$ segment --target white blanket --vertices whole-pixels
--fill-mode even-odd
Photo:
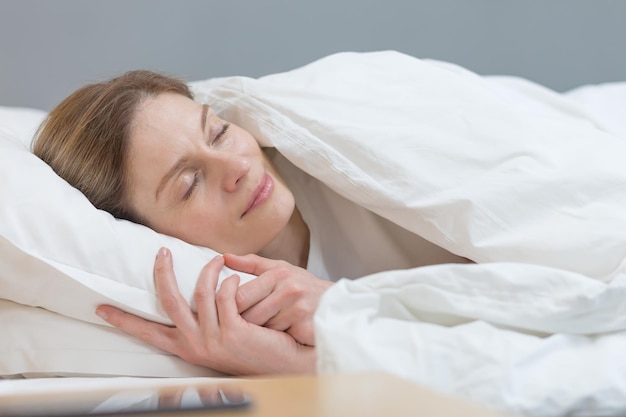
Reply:
[[[331,56],[294,71],[255,80],[241,77],[210,80],[193,84],[195,95],[255,134],[265,144],[277,147],[288,159],[347,198],[451,251],[474,260],[478,265],[444,265],[386,272],[352,281],[342,280],[325,294],[315,318],[320,373],[382,369],[495,408],[532,416],[583,415],[617,415],[626,412],[626,136],[615,129],[626,117],[625,109],[611,124],[568,97],[520,79],[481,77],[455,65],[409,57],[392,51],[366,54],[347,53]]]

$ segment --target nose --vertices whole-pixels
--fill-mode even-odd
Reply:
[[[221,187],[228,192],[232,192],[236,191],[241,183],[241,180],[250,172],[250,164],[248,158],[224,152],[216,151],[212,152],[208,162],[210,165],[209,170],[212,171],[220,183]]]

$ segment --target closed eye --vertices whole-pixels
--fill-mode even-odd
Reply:
[[[229,128],[230,124],[231,123],[225,123],[221,131],[218,133],[213,141],[213,143],[218,143],[227,132]]]
[[[183,196],[183,201],[187,201],[191,196],[198,185],[199,181],[199,172],[195,172],[194,175],[193,179],[191,184]]]

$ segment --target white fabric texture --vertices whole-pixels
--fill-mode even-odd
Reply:
[[[6,300],[0,300],[0,326],[2,333],[0,340],[0,375],[4,377],[20,377],[29,378],[69,376],[119,376],[123,375],[147,377],[200,376],[220,376],[221,374],[202,367],[192,365],[175,356],[166,354],[160,350],[146,345],[138,340],[129,337],[116,329],[66,317],[43,309],[19,304]]]
[[[615,82],[596,85],[589,85],[580,87],[567,92],[567,97],[573,100],[584,109],[606,130],[620,134],[623,136],[626,131],[626,82]]]
[[[214,251],[189,245],[177,239],[156,233],[145,227],[115,219],[109,214],[94,208],[83,195],[60,178],[44,163],[29,152],[30,140],[46,113],[34,109],[1,107],[0,112],[0,191],[3,199],[0,210],[0,298],[15,303],[3,303],[0,309],[0,327],[15,337],[4,339],[0,346],[0,376],[23,375],[82,375],[181,376],[220,375],[209,369],[191,366],[179,359],[139,343],[109,327],[94,314],[99,304],[111,304],[159,322],[169,322],[156,299],[152,272],[155,254],[161,245],[172,249],[175,268],[183,294],[191,301],[196,278],[202,266],[215,255]],[[233,272],[225,268],[220,279]],[[49,313],[32,307],[40,307],[59,314]],[[246,274],[241,274],[244,282],[252,277]]]
[[[467,263],[466,259],[456,256],[429,242],[419,236],[404,229],[339,195],[322,183],[294,166],[280,154],[276,153],[270,158],[294,194],[297,206],[311,233],[307,270],[318,278],[336,281],[341,278],[348,278],[352,279],[378,272],[396,269],[407,269],[431,264],[446,263]]]
[[[521,79],[481,77],[453,64],[417,59],[391,51],[366,54],[347,53],[334,55],[287,73],[271,75],[257,80],[239,77],[193,83],[198,100],[207,102],[268,145],[274,146],[289,160],[343,196],[450,251],[476,261],[479,265],[441,265],[381,273],[355,280],[340,280],[323,298],[315,317],[319,372],[335,372],[382,369],[493,407],[522,415],[543,416],[572,415],[620,415],[626,411],[626,360],[623,353],[626,324],[626,202],[625,135],[618,134],[576,100]]]

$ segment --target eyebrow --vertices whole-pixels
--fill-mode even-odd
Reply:
[[[206,126],[208,110],[209,110],[209,106],[207,104],[203,104],[202,106],[201,121],[201,126],[203,133],[204,131]]]
[[[163,177],[159,183],[156,190],[155,195],[155,200],[158,200],[159,195],[167,183],[188,161],[184,158],[180,158],[175,164]],[[203,104],[202,107],[201,118],[200,122],[203,133],[206,127],[207,118],[209,107],[207,104]]]

